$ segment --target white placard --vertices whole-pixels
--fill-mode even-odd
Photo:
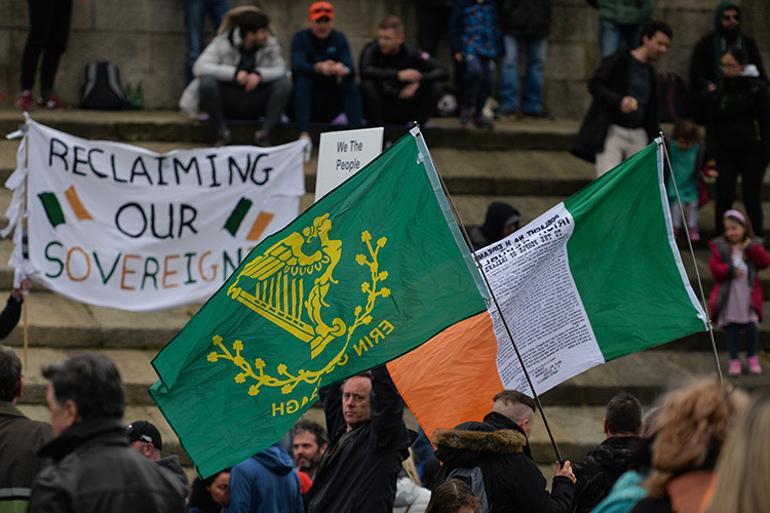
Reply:
[[[304,143],[299,141],[271,148],[248,146],[178,150],[160,154],[139,147],[113,142],[84,140],[30,121],[28,135],[19,149],[16,171],[5,185],[15,191],[7,215],[16,245],[11,260],[17,278],[28,276],[54,291],[84,303],[136,311],[148,311],[205,301],[219,288],[255,245],[296,218],[304,188],[302,155]],[[24,251],[22,215],[25,204],[28,210],[28,252]]]
[[[320,137],[315,196],[315,202],[335,188],[364,167],[382,152],[384,127],[362,129],[330,132],[321,133]]]

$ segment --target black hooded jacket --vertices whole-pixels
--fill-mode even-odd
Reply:
[[[526,436],[523,431],[515,422],[500,414],[492,412],[485,417],[483,422],[467,422],[459,425],[453,430],[438,430],[434,436],[434,443],[438,446],[436,454],[443,464],[440,480],[444,480],[453,469],[479,467],[483,476],[491,513],[566,513],[570,511],[575,487],[568,478],[561,476],[554,477],[551,495],[546,490],[547,482],[532,458]]]
[[[180,513],[184,511],[184,490],[179,478],[131,448],[123,426],[116,420],[104,419],[76,423],[39,450],[40,457],[53,459],[53,463],[40,473],[33,484],[30,503],[30,513],[76,512],[81,513],[103,512],[118,513],[127,512]]]
[[[714,19],[714,30],[700,39],[693,52],[690,67],[690,85],[699,109],[699,118],[703,118],[705,105],[710,95],[708,91],[709,84],[718,85],[722,78],[719,60],[722,52],[728,48],[740,47],[746,54],[748,63],[757,66],[760,80],[767,83],[768,79],[759,48],[754,40],[739,31],[734,37],[730,38],[724,33],[721,27],[721,19],[725,10],[732,9],[736,10],[740,15],[741,11],[739,6],[733,2],[722,2],[716,9]]]
[[[607,439],[581,459],[574,462],[573,470],[577,478],[573,511],[577,513],[588,513],[608,494],[617,480],[628,468],[631,463],[641,439],[635,436],[611,437]]]

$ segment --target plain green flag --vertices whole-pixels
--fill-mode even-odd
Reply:
[[[449,222],[448,208],[419,131],[408,135],[285,227],[258,245],[213,296],[152,362],[159,378],[149,391],[203,477],[238,463],[278,440],[316,400],[320,387],[394,359],[425,342],[441,330],[486,308],[472,259],[461,240],[457,226]]]

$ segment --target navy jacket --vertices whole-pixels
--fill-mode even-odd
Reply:
[[[293,76],[302,76],[311,77],[316,75],[313,67],[316,63],[328,60],[342,63],[351,70],[351,76],[354,76],[354,65],[347,39],[343,33],[333,29],[326,39],[319,39],[313,35],[311,29],[305,29],[295,34],[292,39],[291,46],[291,64]]]
[[[231,472],[229,487],[230,499],[225,513],[303,513],[304,509],[299,489],[299,480],[293,469],[292,459],[280,444],[277,443],[234,467]]]

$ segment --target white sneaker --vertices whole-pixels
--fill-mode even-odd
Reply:
[[[303,154],[304,162],[307,163],[310,161],[312,153],[313,147],[313,143],[311,138],[308,133],[304,133],[300,135],[299,140],[304,142]]]

